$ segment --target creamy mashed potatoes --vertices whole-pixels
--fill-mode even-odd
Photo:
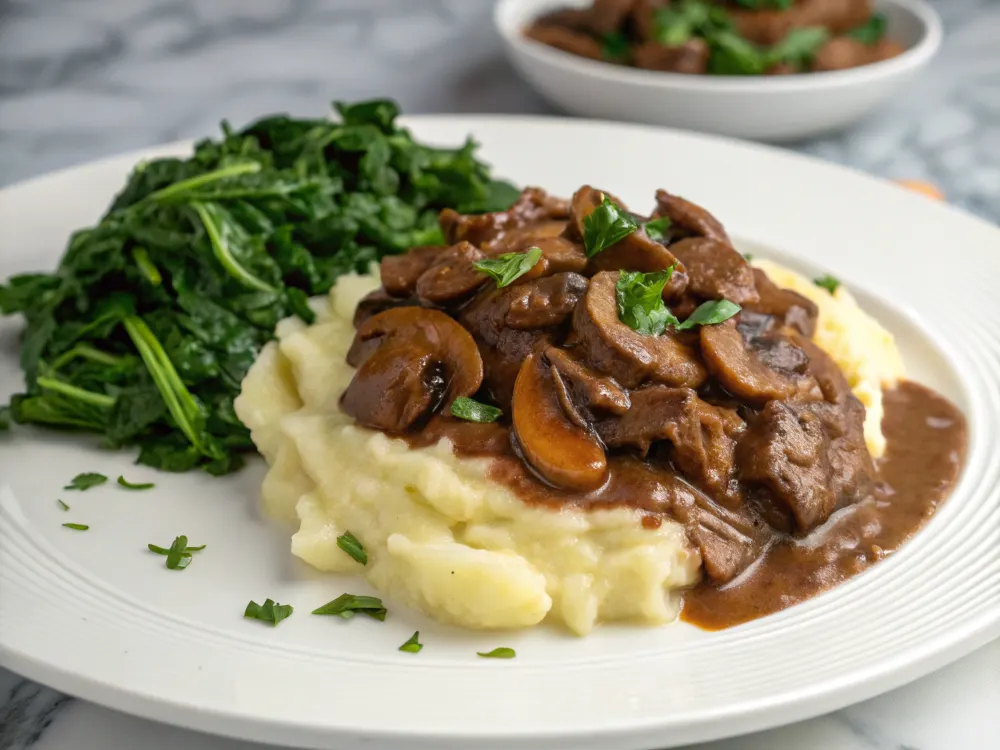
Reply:
[[[771,261],[754,259],[751,264],[762,270],[780,287],[791,289],[813,301],[818,307],[819,315],[813,340],[830,355],[843,371],[854,394],[867,407],[864,428],[865,440],[871,454],[878,459],[884,454],[886,442],[880,426],[884,415],[882,389],[892,389],[905,374],[902,358],[891,334],[872,317],[863,311],[845,286],[840,285],[833,294],[815,284],[808,278]]]
[[[359,572],[395,603],[416,606],[439,619],[472,628],[511,628],[531,626],[547,618],[586,635],[597,622],[623,619],[654,624],[671,621],[678,615],[680,590],[698,581],[701,559],[680,525],[666,520],[658,529],[644,528],[637,510],[624,508],[586,512],[572,507],[556,511],[527,505],[502,486],[486,478],[486,460],[455,457],[447,439],[429,448],[411,449],[402,441],[356,426],[338,407],[338,399],[355,372],[344,360],[354,334],[352,319],[357,300],[380,284],[375,276],[342,276],[326,300],[317,303],[317,323],[307,327],[299,321],[285,321],[248,374],[235,407],[270,467],[261,491],[264,514],[297,525],[291,552],[321,571]],[[872,453],[882,452],[880,386],[902,375],[901,361],[890,336],[856,306],[844,289],[833,297],[804,278],[773,264],[758,262],[779,285],[790,287],[816,301],[821,310],[816,342],[832,354],[876,420],[865,426]],[[364,544],[370,561],[364,568],[336,546],[336,538],[348,530]]]

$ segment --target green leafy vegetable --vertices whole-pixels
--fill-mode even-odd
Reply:
[[[419,643],[419,631],[416,631],[406,642],[399,647],[399,651],[411,653],[418,653],[423,649],[423,644]]]
[[[85,531],[89,529],[88,525],[76,523],[63,523],[62,526],[71,529],[81,531]]]
[[[601,203],[583,220],[585,250],[587,257],[591,257],[623,239],[637,230],[638,226],[633,218],[625,211],[615,204],[605,195]]]
[[[817,286],[827,290],[831,295],[834,294],[841,284],[841,282],[836,278],[828,274],[826,274],[821,277],[814,279],[813,283]]]
[[[666,217],[660,217],[644,223],[643,227],[649,237],[658,242],[664,242],[667,238],[666,231],[672,224],[671,220]]]
[[[365,270],[385,254],[443,241],[436,217],[445,206],[467,213],[506,209],[518,195],[512,184],[492,179],[489,169],[476,158],[477,144],[470,140],[454,149],[425,146],[397,123],[398,108],[388,100],[335,104],[341,121],[271,116],[237,131],[224,124],[221,138],[199,142],[190,157],[157,159],[137,165],[99,223],[73,233],[56,271],[16,275],[0,285],[0,313],[22,315],[21,363],[26,388],[0,410],[0,430],[12,422],[99,433],[109,448],[136,447],[139,463],[168,471],[204,470],[221,475],[238,469],[253,445],[232,406],[246,372],[282,318],[293,315],[312,321],[308,298],[326,293],[340,274]]]
[[[244,618],[251,619],[255,619],[264,622],[269,623],[273,626],[277,626],[281,621],[290,617],[294,610],[292,605],[283,605],[277,603],[273,600],[269,598],[261,605],[252,600],[248,604],[244,613]]]
[[[739,313],[741,306],[728,300],[719,300],[704,302],[682,323],[676,326],[677,330],[687,330],[699,325],[712,325],[724,322]]]
[[[485,404],[468,397],[459,397],[454,400],[451,407],[451,411],[452,415],[461,419],[474,422],[485,423],[494,422],[502,416],[503,411],[495,406]]]
[[[768,59],[764,50],[733,31],[721,30],[706,37],[710,47],[710,54],[708,68],[710,73],[718,75],[758,75],[763,73],[768,66]]]
[[[661,44],[667,46],[679,46],[695,37],[706,38],[719,31],[731,29],[732,24],[724,10],[716,5],[700,0],[681,0],[655,10],[654,20],[655,38]]]
[[[734,0],[738,5],[751,10],[762,10],[766,9],[777,10],[786,10],[792,7],[793,0]]]
[[[793,29],[780,41],[768,49],[765,55],[765,68],[778,64],[787,64],[798,70],[802,70],[808,66],[819,49],[830,37],[829,31],[823,27],[804,27]]]
[[[748,262],[752,261],[754,257],[754,255],[750,253],[744,253],[743,255],[744,259]]]
[[[602,55],[605,60],[612,62],[622,62],[628,60],[630,53],[630,46],[627,37],[620,31],[614,31],[603,36],[601,40],[602,48]]]
[[[379,598],[368,596],[348,594],[346,593],[319,608],[313,610],[312,615],[334,615],[345,619],[349,619],[359,612],[379,621],[384,621],[387,613],[386,609]]]
[[[119,476],[117,482],[121,486],[127,489],[136,491],[147,490],[155,487],[155,483],[132,483],[126,480],[123,476]]]
[[[70,510],[70,506],[60,499],[56,501],[63,511],[66,511]]]
[[[883,39],[886,33],[887,19],[885,15],[880,13],[875,13],[863,24],[847,32],[846,35],[855,39],[867,45],[874,45]]]
[[[165,548],[152,544],[147,545],[148,549],[156,554],[165,555],[167,559],[165,564],[168,569],[175,570],[184,570],[190,563],[194,553],[203,550],[206,545],[194,546],[188,546],[188,540],[186,536],[182,535],[175,538],[173,542],[169,548]]]
[[[679,321],[666,306],[662,298],[662,292],[676,268],[676,263],[664,271],[645,273],[630,271],[620,271],[616,289],[616,296],[619,319],[624,323],[641,334],[652,336],[662,335],[668,325],[678,325]]]
[[[516,654],[514,649],[507,647],[499,647],[487,652],[477,652],[478,656],[485,658],[510,659],[515,658]]]
[[[351,532],[346,532],[337,538],[337,546],[349,555],[356,561],[363,565],[367,565],[367,554],[362,544]]]
[[[532,269],[540,260],[542,253],[541,248],[533,247],[522,253],[508,253],[493,257],[487,258],[474,262],[474,268],[488,275],[495,280],[497,288],[505,287]]]
[[[93,487],[101,485],[107,482],[108,478],[102,474],[96,473],[82,473],[74,477],[70,484],[66,485],[63,489],[68,490],[72,490],[85,491]]]

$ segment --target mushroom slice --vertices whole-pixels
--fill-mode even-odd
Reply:
[[[808,356],[787,337],[779,332],[769,333],[747,342],[737,327],[736,318],[720,324],[700,327],[700,337],[702,353],[709,370],[730,393],[751,404],[761,406],[771,400],[801,397],[810,400],[822,397],[818,384],[807,372]]]
[[[505,296],[509,304],[504,322],[507,327],[519,330],[531,330],[560,325],[569,319],[590,284],[587,279],[579,274],[566,272],[512,286]]]
[[[514,388],[512,404],[512,419],[514,432],[524,458],[542,478],[557,487],[580,492],[595,490],[605,482],[608,471],[607,459],[602,444],[593,434],[570,421],[560,404],[550,370],[537,352],[526,357],[519,371]]]
[[[511,207],[505,211],[480,214],[463,215],[451,209],[444,209],[439,216],[439,223],[443,234],[449,243],[455,243],[465,240],[477,246],[482,246],[487,243],[501,238],[506,232],[525,225],[552,219],[567,219],[569,214],[568,204],[565,200],[551,196],[546,191],[536,187],[529,187],[524,189]]]
[[[709,238],[727,244],[732,244],[723,226],[713,215],[703,208],[679,196],[673,195],[664,190],[658,190],[656,196],[658,207],[655,215],[668,217],[671,222],[692,235]]]
[[[696,388],[706,380],[707,374],[694,348],[685,343],[683,335],[670,331],[658,336],[642,335],[619,320],[616,297],[616,285],[620,274],[606,271],[597,274],[591,280],[589,289],[574,312],[573,325],[586,360],[592,367],[611,376],[626,388],[633,388],[648,380],[678,387]]]
[[[388,255],[381,260],[380,267],[381,281],[386,293],[394,297],[409,297],[414,293],[417,282],[421,275],[437,261],[440,255],[446,248],[439,246],[422,246],[413,248],[403,254],[397,255]]]
[[[774,316],[782,320],[784,324],[796,329],[803,335],[811,338],[815,330],[818,317],[818,307],[814,302],[792,290],[778,287],[762,269],[753,268],[755,286],[759,297],[758,301],[747,304],[746,308],[752,311]]]
[[[598,190],[588,185],[585,185],[575,192],[570,203],[570,218],[569,229],[577,239],[582,239],[584,235],[584,220],[602,203],[605,196],[613,203],[624,211],[629,209],[615,196],[605,191]]]
[[[455,321],[440,311],[414,307],[398,307],[375,315],[360,326],[348,354],[347,362],[358,369],[341,399],[341,408],[363,425],[392,432],[404,431],[439,407],[448,408],[455,398],[474,395],[483,381],[483,364],[477,347],[470,334]]]
[[[589,410],[621,415],[628,411],[631,405],[629,395],[613,378],[595,372],[578,360],[565,350],[557,347],[548,347],[544,353],[545,358],[551,366],[554,374],[558,373],[558,380],[565,384],[566,396],[576,403],[580,403]]]
[[[688,276],[684,264],[664,245],[648,237],[645,231],[640,228],[617,243],[590,258],[587,270],[591,275],[603,271],[612,271],[627,270],[648,273],[666,270],[676,263],[675,269],[663,291],[663,299],[673,299],[683,293],[688,285]]]
[[[687,291],[702,299],[726,299],[741,305],[757,302],[759,297],[756,289],[753,270],[740,253],[727,243],[703,237],[695,237],[681,240],[671,245],[670,250],[683,264],[688,276]]]
[[[424,306],[419,300],[409,297],[397,297],[391,296],[382,289],[377,289],[364,296],[357,304],[353,319],[353,323],[356,329],[372,317],[386,310],[398,307],[413,306]]]
[[[432,304],[441,305],[465,300],[486,282],[487,277],[472,265],[483,257],[482,253],[469,242],[462,241],[440,252],[435,262],[419,276],[415,286],[417,295],[420,299]]]

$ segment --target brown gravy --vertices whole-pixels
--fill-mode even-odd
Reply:
[[[804,538],[783,537],[770,545],[752,566],[731,583],[721,587],[703,583],[685,594],[682,619],[706,629],[717,630],[771,614],[835,586],[892,553],[930,518],[955,485],[964,460],[967,439],[964,415],[944,397],[916,383],[906,381],[885,394],[883,428],[887,438],[887,452],[878,465],[879,481],[875,492],[864,501],[835,513],[826,523]],[[643,525],[656,528],[664,516],[674,518],[704,502],[705,497],[667,466],[625,455],[609,456],[609,480],[598,490],[582,495],[553,488],[536,477],[516,453],[507,427],[499,424],[476,424],[435,416],[421,431],[405,436],[413,447],[430,445],[447,436],[454,444],[457,455],[492,458],[488,476],[512,489],[523,501],[557,507],[568,505],[592,508],[628,505],[644,512]]]

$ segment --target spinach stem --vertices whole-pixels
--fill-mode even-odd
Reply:
[[[50,367],[51,371],[56,371],[60,369],[75,358],[79,357],[110,366],[114,366],[119,364],[123,361],[123,357],[114,355],[108,353],[86,344],[80,344],[65,352],[54,360]]]
[[[113,397],[80,388],[53,378],[39,376],[36,382],[38,386],[44,389],[54,391],[71,398],[103,408],[111,408],[117,400]]]
[[[191,189],[216,181],[239,175],[259,172],[261,168],[260,162],[241,162],[174,183],[161,189],[147,196],[147,200],[154,201],[162,201]]]
[[[191,202],[191,207],[197,212],[207,233],[215,255],[219,262],[229,274],[246,286],[262,291],[274,293],[279,292],[276,288],[258,278],[245,269],[237,260],[221,235],[219,228],[206,205],[200,202]]]
[[[135,247],[132,252],[133,258],[137,266],[142,273],[151,284],[158,287],[162,284],[162,276],[159,270],[151,260],[146,249],[142,247]]]

